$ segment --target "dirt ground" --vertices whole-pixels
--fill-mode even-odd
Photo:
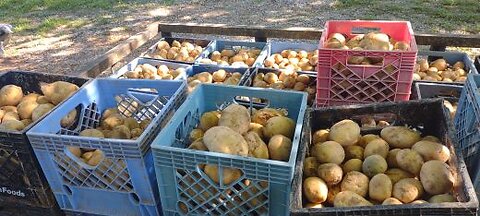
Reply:
[[[64,24],[54,25],[50,28],[43,28],[41,34],[34,30],[20,30],[14,34],[11,43],[7,46],[6,57],[0,59],[0,71],[7,70],[31,70],[41,72],[65,74],[76,74],[87,64],[130,36],[143,30],[150,23],[155,21],[181,23],[200,23],[236,25],[251,25],[284,28],[291,27],[311,27],[322,28],[326,20],[337,19],[366,19],[411,20],[415,32],[428,33],[441,33],[478,34],[477,30],[454,23],[450,26],[444,23],[440,25],[434,14],[424,13],[411,13],[401,12],[406,8],[394,8],[385,12],[391,5],[377,0],[374,9],[360,5],[348,5],[352,1],[314,0],[234,0],[221,3],[211,0],[184,1],[152,2],[133,1],[120,7],[113,6],[111,10],[99,9],[86,9],[71,11],[35,11],[25,15],[31,23],[45,27],[45,19],[68,19]],[[128,57],[126,61],[148,48],[153,42],[143,46],[133,54]],[[465,49],[472,54],[479,53],[478,49]],[[402,0],[406,4],[415,0]],[[192,37],[204,37],[197,35],[188,35]],[[429,3],[433,1],[421,1]],[[2,19],[0,15],[0,24]]]

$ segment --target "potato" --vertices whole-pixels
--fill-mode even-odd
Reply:
[[[275,73],[271,72],[267,72],[269,73],[266,73],[264,77],[264,81],[268,83],[268,84],[272,84],[277,82],[278,81],[278,77]]]
[[[420,175],[420,179],[425,189],[429,194],[434,195],[442,194],[450,192],[455,184],[455,180],[451,168],[447,164],[442,161],[436,160],[432,160],[426,162],[421,168]]]
[[[422,204],[429,203],[427,201],[423,200],[416,200],[410,203],[411,204]]]
[[[329,139],[338,143],[343,146],[346,146],[353,145],[358,142],[360,135],[360,128],[358,124],[351,120],[343,120],[335,124],[330,128]]]
[[[363,197],[367,195],[368,191],[369,179],[367,176],[360,172],[355,171],[351,171],[344,176],[342,181],[341,184],[341,191],[351,191]]]
[[[75,156],[79,158],[81,157],[82,153],[81,149],[78,147],[73,146],[69,146],[68,145],[67,150]]]
[[[225,167],[223,167],[223,175],[222,182],[224,185],[228,185],[239,179],[242,175],[241,171],[237,169]],[[220,183],[218,166],[212,165],[207,164],[206,166],[205,164],[204,170],[205,174],[211,178],[214,182],[218,184]]]
[[[227,73],[225,70],[221,69],[219,70],[214,72],[212,76],[213,76],[213,81],[218,82],[222,82],[226,79]]]
[[[354,158],[362,160],[364,157],[364,148],[360,147],[362,146],[353,145],[351,146],[349,146],[345,147],[345,160],[347,160],[354,159]]]
[[[40,95],[36,93],[30,93],[26,95],[25,95],[22,99],[19,104],[26,101],[31,102],[36,102],[38,98]]]
[[[132,139],[136,139],[141,136],[141,135],[143,132],[144,131],[140,128],[135,128],[131,130],[131,135]]]
[[[124,123],[124,117],[120,114],[114,114],[104,119],[100,124],[102,128],[109,130],[113,130],[113,128],[117,126],[125,124]]]
[[[438,195],[433,196],[427,201],[430,203],[437,203],[452,202],[456,202],[456,199],[450,194],[440,194]]]
[[[422,196],[424,191],[422,185],[417,179],[411,178],[405,178],[407,179],[402,179],[396,183],[393,187],[393,196],[404,203],[409,203],[417,199]]]
[[[34,122],[30,119],[22,119],[21,122],[25,125],[23,126],[27,127]]]
[[[345,154],[344,150],[340,144],[334,141],[325,141],[327,142],[319,143],[315,144],[313,150],[312,148],[313,154],[311,155],[316,157],[319,163],[330,163],[341,164],[345,158]]]
[[[247,108],[241,105],[235,104],[231,104],[223,110],[219,119],[218,124],[220,126],[226,126],[239,133],[242,134],[246,133],[249,129],[250,123],[250,114]]]
[[[211,128],[204,133],[203,141],[209,150],[209,151],[218,152],[236,155],[248,156],[248,145],[242,135],[228,127],[222,126],[216,126]]]
[[[340,184],[336,184],[338,185],[332,185],[328,186],[328,191],[327,198],[326,202],[332,205],[334,204],[334,200],[336,195],[341,192],[341,189]]]
[[[212,112],[207,112],[203,113],[200,119],[199,128],[203,130],[203,131],[207,131],[208,129],[218,125],[220,114],[216,111],[210,111]]]
[[[78,110],[74,109],[73,110],[69,112],[66,116],[61,119],[60,123],[61,127],[66,128],[67,128],[73,125],[75,122],[77,115],[77,111]]]
[[[23,97],[23,92],[21,87],[14,85],[4,85],[0,90],[0,106],[16,106],[19,104]]]
[[[0,106],[0,110],[4,110],[6,112],[13,112],[17,113],[17,111],[18,111],[16,106],[2,106],[1,108]]]
[[[281,116],[276,116],[269,119],[263,130],[263,132],[266,138],[270,138],[277,134],[283,135],[291,139],[292,139],[295,131],[295,122],[291,119],[287,117]]]
[[[39,96],[36,101],[39,105],[40,104],[50,103],[50,102],[46,96]]]
[[[92,155],[86,163],[91,166],[96,166],[104,159],[104,155],[102,151],[97,149],[96,150],[92,152]]]
[[[394,184],[401,180],[402,179],[408,178],[412,178],[416,177],[412,174],[406,171],[396,168],[390,168],[392,169],[388,169],[385,173],[390,179],[392,182]]]
[[[244,136],[245,139],[248,145],[248,155],[256,158],[269,159],[269,150],[267,146],[256,132],[247,132]]]
[[[396,157],[398,153],[401,149],[397,148],[395,149],[393,149],[388,152],[387,159],[387,163],[389,168],[395,168],[399,167],[398,164]]]
[[[322,203],[326,201],[328,193],[328,189],[327,185],[321,178],[315,177],[309,177],[304,180],[303,185],[303,194],[309,202],[314,203]]]
[[[382,205],[399,205],[404,204],[399,200],[395,198],[391,197],[386,199],[382,202]]]
[[[79,88],[77,85],[70,83],[62,81],[58,81],[48,84],[41,84],[41,90],[43,94],[44,95],[45,95],[52,104],[56,105],[63,101],[69,97],[76,92]]]
[[[0,124],[0,128],[6,130],[11,130],[20,131],[24,129],[25,127],[25,125],[21,121],[14,119],[9,120],[4,121]]]
[[[372,206],[373,204],[357,194],[353,192],[349,191],[342,191],[335,196],[334,203],[334,207],[347,207],[366,206]]]
[[[91,159],[93,155],[93,151],[87,151],[89,152],[84,152],[81,157],[84,161],[85,162],[86,162]]]
[[[268,120],[273,117],[278,116],[286,116],[285,112],[283,112],[280,110],[275,109],[271,108],[263,108],[254,113],[251,120],[254,123],[260,124],[264,126],[266,126]]]
[[[193,129],[189,134],[189,140],[190,142],[194,142],[195,140],[199,140],[198,139],[203,137],[204,135],[204,134],[203,130],[199,129]]]
[[[47,113],[54,108],[54,105],[49,103],[45,103],[47,104],[39,104],[32,112],[32,121],[35,122],[39,119],[45,114]]]
[[[420,154],[419,155],[416,151],[409,149],[403,149],[398,152],[396,157],[399,168],[400,168],[411,173],[415,175],[419,174],[423,164],[424,163],[422,158]]]
[[[203,142],[203,138],[200,138],[191,143],[188,147],[188,149],[192,149],[204,151],[208,151],[208,149]]]
[[[79,136],[90,137],[104,138],[105,137],[103,133],[100,131],[96,129],[86,129],[82,131],[81,131],[79,135]]]
[[[3,115],[2,119],[2,123],[3,122],[10,120],[20,120],[18,113],[14,112],[7,112]]]
[[[387,169],[388,168],[386,160],[381,156],[379,155],[373,155],[369,156],[363,161],[362,168],[363,173],[369,177],[372,177],[380,173],[384,173]]]
[[[118,110],[115,106],[114,108],[109,108],[105,110],[102,114],[101,120],[103,120],[115,114],[119,114]]]
[[[346,173],[347,173],[351,171],[356,171],[361,172],[362,170],[362,164],[363,164],[362,160],[358,159],[351,159],[347,161],[342,165],[343,172]]]
[[[317,169],[319,165],[316,158],[314,157],[306,157],[304,161],[303,170],[303,176],[308,177],[318,176],[317,175]]]
[[[328,185],[335,185],[341,182],[343,174],[342,168],[338,165],[333,163],[326,163],[318,166],[317,173],[318,177],[322,178],[326,183]]]
[[[430,66],[433,67],[437,68],[439,71],[443,71],[447,68],[448,64],[445,59],[441,58],[443,59],[438,59],[430,63]]]
[[[112,130],[112,135],[111,133],[110,138],[119,139],[129,139],[131,138],[131,134],[129,128],[127,126],[123,125],[117,125],[119,126],[115,126]]]
[[[391,147],[396,148],[410,148],[414,144],[419,141],[420,141],[420,134],[417,132],[413,130],[406,127],[400,126],[390,126],[381,130],[381,138],[385,140]]]
[[[319,203],[307,203],[305,206],[305,208],[323,208],[323,205]]]
[[[366,145],[364,153],[364,158],[366,158],[372,155],[374,155],[376,154],[381,156],[386,159],[389,152],[389,148],[388,143],[384,140],[380,138],[378,139],[373,140]]]
[[[450,157],[450,153],[449,149],[445,146],[439,143],[430,141],[422,140],[412,145],[412,149],[420,154],[424,160],[424,161],[435,160],[439,160],[443,162],[447,162],[448,161]]]
[[[365,148],[368,143],[375,139],[381,138],[377,135],[373,134],[367,134],[363,136],[362,136],[358,143],[358,145],[364,148]]]
[[[247,132],[253,132],[257,133],[258,136],[262,139],[264,138],[263,131],[263,125],[255,123],[250,123],[249,127],[249,131]]]
[[[270,159],[277,160],[287,161],[289,160],[292,144],[291,140],[287,137],[280,134],[278,134],[271,137],[268,144],[269,156],[270,154]]]
[[[374,176],[373,176],[369,183],[369,197],[377,201],[382,202],[386,199],[390,197],[391,197],[392,191],[392,187],[393,189],[392,183],[390,179],[387,175],[383,174],[378,174]]]

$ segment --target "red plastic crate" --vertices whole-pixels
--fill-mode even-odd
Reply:
[[[319,45],[319,51],[317,73],[317,107],[328,106],[393,101],[405,101],[409,100],[410,93],[413,79],[413,71],[416,59],[417,51],[417,47],[410,22],[406,21],[327,21],[325,25],[325,30],[321,37]],[[354,50],[336,49],[324,48],[324,44],[332,33],[340,33],[344,34],[349,38],[356,35],[356,31],[377,31],[388,34],[396,41],[405,41],[410,44],[410,51],[386,51]],[[360,65],[348,64],[347,59],[351,56],[376,57],[383,58],[383,62],[378,65]]]

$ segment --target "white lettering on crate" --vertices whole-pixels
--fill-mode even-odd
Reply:
[[[16,196],[21,197],[25,197],[25,193],[19,190],[18,191],[12,190],[6,187],[0,187],[0,193],[3,193]]]

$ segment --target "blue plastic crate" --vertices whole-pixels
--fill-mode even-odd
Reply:
[[[264,60],[267,56],[266,43],[264,42],[253,42],[237,41],[233,41],[213,40],[209,45],[200,55],[195,62],[195,64],[206,65],[200,62],[203,59],[209,58],[210,54],[215,51],[220,51],[224,49],[234,49],[238,47],[239,48],[257,48],[261,50],[261,52],[251,67],[256,67],[262,65],[262,64]]]
[[[140,57],[133,60],[129,63],[118,70],[111,75],[110,78],[121,78],[123,79],[122,75],[129,71],[133,71],[137,66],[137,65],[148,64],[155,66],[164,65],[171,69],[184,68],[186,69],[186,73],[190,73],[191,69],[192,66],[188,64],[185,64],[153,59],[143,58]],[[185,80],[187,75],[183,73],[182,73],[176,77],[175,80]]]
[[[193,65],[191,70],[187,71],[187,76],[190,77],[203,72],[207,72],[212,73],[220,69],[222,69],[226,71],[226,72],[233,73],[237,72],[242,74],[242,75],[239,81],[239,85],[241,85],[242,81],[246,79],[250,76],[250,72],[251,70],[247,68],[238,68],[226,66],[210,65],[202,64],[204,65]]]
[[[161,38],[158,42],[153,45],[145,52],[141,54],[142,57],[147,58],[154,59],[158,59],[150,55],[152,55],[155,51],[156,51],[158,43],[161,41],[166,41],[171,45],[174,40],[176,40],[180,42],[181,43],[186,41],[200,46],[204,49],[209,46],[209,44],[213,41],[208,40],[198,39],[182,38],[174,37],[167,37],[165,38]],[[162,60],[172,62],[187,64],[193,64],[195,61],[193,62],[181,61],[166,59],[160,59]],[[200,55],[195,59],[196,60],[200,57]]]
[[[225,86],[204,84],[197,87],[175,114],[170,122],[158,135],[153,142],[152,146],[163,211],[163,215],[175,215],[187,213],[197,215],[253,215],[257,214],[280,215],[286,215],[289,211],[291,186],[306,107],[307,94],[298,92],[251,88],[238,86]],[[188,134],[197,124],[202,113],[218,109],[222,104],[234,102],[237,97],[262,98],[268,101],[268,106],[274,108],[287,108],[288,116],[296,121],[296,125],[291,152],[288,162],[252,158],[213,152],[199,151],[186,148],[188,144]],[[231,167],[241,170],[243,174],[238,180],[228,185],[214,183],[200,168],[200,164],[212,164],[222,167]],[[245,183],[246,179],[250,180],[250,184]]]
[[[268,42],[267,45],[267,54],[266,58],[267,58],[274,54],[279,54],[284,50],[293,50],[297,51],[300,50],[304,50],[308,52],[316,50],[318,50],[318,43],[306,43],[286,42]],[[315,66],[313,71],[303,71],[306,72],[315,73],[316,75],[316,71]],[[260,67],[264,67],[266,68],[263,61]]]
[[[464,62],[465,67],[465,71],[470,74],[478,74],[478,72],[475,67],[472,61],[468,56],[466,53],[456,52],[451,52],[431,51],[418,51],[417,58],[418,59],[422,58],[422,57],[427,59],[429,63],[435,60],[440,58],[444,58],[450,65],[452,65],[458,61],[460,61]],[[419,80],[415,82],[423,82],[440,83],[444,83],[446,82],[438,81],[429,81]],[[457,83],[463,83],[461,82],[454,82]]]
[[[186,85],[184,81],[139,80],[117,79],[97,79],[82,88],[78,92],[30,130],[27,135],[60,207],[65,210],[77,212],[107,215],[157,215],[160,211],[160,202],[153,164],[152,152],[150,148],[150,143],[169,119],[168,114],[173,115],[174,110],[181,104],[186,94]],[[131,116],[138,120],[150,118],[153,120],[137,140],[129,140],[83,137],[76,136],[84,129],[97,127],[104,109],[120,106],[120,112],[125,116]],[[88,149],[100,149],[106,157],[96,166],[89,166],[73,155],[67,149],[68,145]],[[74,126],[68,128],[61,128],[59,121],[73,109],[77,109],[80,117]],[[157,92],[143,93],[135,90],[139,88],[152,88]]]

